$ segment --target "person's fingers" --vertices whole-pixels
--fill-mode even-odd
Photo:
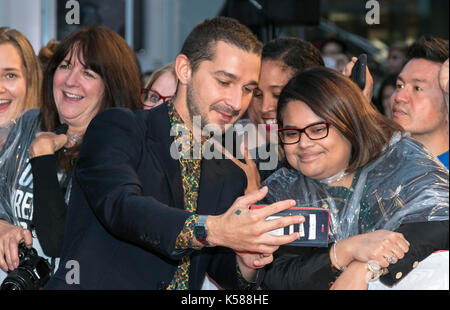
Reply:
[[[238,207],[239,208],[243,208],[241,207],[247,208],[252,205],[258,202],[264,198],[268,192],[268,190],[267,186],[265,186],[260,189],[256,191],[251,192],[245,195],[238,198],[235,203]]]
[[[271,254],[262,254],[260,258],[255,260],[254,263],[254,267],[257,268],[261,268],[268,264],[272,263],[273,259],[273,255]]]
[[[25,228],[22,232],[22,233],[23,240],[25,244],[28,248],[32,248],[31,247],[33,243],[33,240],[32,235],[30,230],[25,230]]]
[[[253,170],[258,173],[255,161],[249,155],[249,151],[247,147],[245,147],[244,150],[244,157],[245,163],[246,163],[248,168]],[[258,174],[259,176],[259,173]]]
[[[398,248],[404,253],[407,253],[409,250],[409,242],[407,242],[407,240],[403,238],[402,238],[398,240],[397,239],[395,243]]]
[[[7,239],[6,238],[4,245],[4,255],[8,270],[14,270],[14,267],[12,261],[11,253],[10,240],[13,239],[13,240],[15,239],[11,237]]]
[[[350,77],[351,73],[352,70],[357,60],[357,57],[352,57],[351,61],[346,64],[348,65],[345,65],[343,74],[348,77]]]
[[[42,136],[46,134],[46,132],[39,132],[35,134],[35,138],[41,137]]]
[[[392,250],[391,258],[392,257],[393,257],[395,262],[399,259],[402,259],[404,256],[404,252],[400,249],[398,247],[394,247]]]
[[[251,159],[249,158],[249,154],[248,149],[245,145],[244,147],[243,152],[244,159],[247,164],[248,164]]]
[[[243,170],[245,171],[245,164],[240,161],[236,158],[225,148],[218,142],[215,140],[212,141],[212,142],[215,148],[217,148],[217,150],[221,151],[224,156],[229,159],[239,167]]]
[[[264,232],[268,232],[282,228],[286,227],[287,226],[298,224],[305,222],[305,220],[304,216],[298,215],[294,215],[296,216],[285,216],[270,220],[265,222],[264,225]]]
[[[275,236],[268,234],[266,234],[264,241],[263,241],[265,245],[274,246],[279,246],[290,243],[300,238],[300,234],[297,232],[287,235]],[[265,251],[261,251],[261,252],[266,253]]]
[[[9,271],[8,270],[8,266],[5,259],[5,253],[3,241],[0,245],[0,268],[5,272]]]
[[[245,172],[245,168],[246,168],[244,163],[243,163],[239,160],[235,158],[235,157],[228,153],[229,154],[225,154],[225,156],[229,159],[235,164],[239,167]]]
[[[273,253],[279,249],[279,246],[277,245],[273,245],[265,244],[266,243],[258,245],[255,249],[254,252],[261,253]],[[275,243],[277,242],[273,242],[271,243]]]
[[[264,208],[257,210],[254,211],[259,213],[259,214],[262,218],[266,218],[272,215],[288,209],[295,206],[296,203],[295,200],[283,200],[285,201],[280,201],[267,206]]]
[[[54,142],[54,151],[58,151],[60,149],[65,145],[68,143],[68,136],[64,134],[59,134],[61,135],[56,135],[53,140]]]
[[[10,270],[12,270],[17,268],[19,264],[18,249],[18,242],[14,238],[10,238],[8,248],[9,246],[9,258],[10,260],[8,264],[10,266]]]

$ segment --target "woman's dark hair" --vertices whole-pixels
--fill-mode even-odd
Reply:
[[[385,111],[382,103],[383,99],[383,92],[386,87],[390,86],[394,88],[395,90],[396,86],[398,74],[391,74],[386,77],[382,82],[379,88],[377,97],[376,98],[374,102],[375,106],[378,110],[382,114],[386,115],[386,111]]]
[[[287,105],[293,101],[300,101],[304,103],[318,116],[328,121],[345,136],[352,146],[352,155],[347,172],[352,172],[380,156],[384,148],[390,140],[394,132],[404,132],[400,126],[377,111],[362,93],[358,86],[347,77],[334,70],[326,68],[313,68],[297,75],[289,81],[280,95],[277,114],[278,125],[283,126],[283,113]]]
[[[302,39],[290,37],[280,38],[271,41],[264,45],[262,55],[262,61],[267,59],[282,62],[287,67],[292,70],[293,75],[294,75],[307,69],[315,67],[324,66],[323,60],[319,50],[312,44]]]
[[[70,58],[77,57],[82,65],[99,74],[104,84],[104,93],[99,111],[114,107],[125,107],[135,110],[140,109],[140,75],[135,55],[121,36],[108,28],[95,26],[81,28],[62,40],[48,64],[44,73],[41,111],[42,123],[41,127],[43,131],[52,131],[61,125],[53,94],[53,80],[56,69],[68,54]],[[58,152],[60,167],[65,170],[71,170],[73,161],[79,150],[75,146],[66,152]]]
[[[59,42],[55,40],[51,39],[47,44],[47,45],[41,48],[38,55],[42,69],[44,70],[52,56],[59,44]]]

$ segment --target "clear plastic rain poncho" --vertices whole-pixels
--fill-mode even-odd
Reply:
[[[28,158],[28,149],[35,137],[36,133],[40,131],[40,112],[37,108],[25,112],[21,115],[16,124],[11,130],[2,150],[0,152],[0,219],[3,219],[14,225],[19,225],[25,228],[29,225],[32,219],[33,211],[32,205],[33,191],[33,186],[31,168]],[[63,183],[68,176],[64,173],[58,173],[58,179]],[[68,189],[66,195],[66,202],[68,201],[70,189]],[[21,214],[20,218],[16,215]]]
[[[358,169],[350,189],[329,186],[318,181],[306,177],[299,172],[293,169],[282,168],[270,176],[263,184],[268,186],[269,191],[263,202],[268,203],[289,199],[294,199],[300,207],[328,208],[330,212],[330,242],[347,238],[354,235],[365,233],[380,229],[394,230],[404,223],[448,220],[449,198],[449,179],[448,170],[433,156],[417,143],[410,139],[407,134],[395,133],[384,153],[377,159]]]
[[[11,130],[1,153],[0,154],[0,219],[6,220],[12,224],[19,225],[18,220],[14,215],[14,196],[15,189],[19,183],[24,184],[26,180],[19,180],[21,174],[28,163],[28,149],[34,137],[40,126],[39,115],[39,110],[31,110],[23,114],[19,119],[16,124]]]

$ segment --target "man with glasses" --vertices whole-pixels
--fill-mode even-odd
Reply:
[[[202,126],[213,124],[222,129],[238,120],[246,110],[258,81],[261,51],[261,44],[249,30],[234,19],[218,17],[198,24],[187,38],[175,62],[175,70],[178,80],[178,89],[175,97],[149,111],[132,112],[127,110],[113,109],[100,114],[86,133],[75,171],[72,195],[67,217],[68,222],[61,262],[62,266],[71,261],[78,261],[80,268],[80,283],[71,285],[66,282],[66,270],[61,267],[46,288],[53,289],[199,289],[207,273],[223,288],[256,288],[261,282],[263,273],[257,271],[273,260],[272,254],[281,245],[299,238],[298,232],[285,236],[271,236],[269,231],[305,221],[303,216],[292,216],[266,222],[266,217],[296,205],[292,200],[281,201],[261,210],[250,210],[251,206],[263,198],[267,192],[267,187],[241,197],[246,186],[245,173],[229,159],[204,159],[191,156],[194,145],[205,141],[194,141],[194,117],[200,117]],[[172,156],[178,144],[188,151],[177,159]]]

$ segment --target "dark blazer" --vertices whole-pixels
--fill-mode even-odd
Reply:
[[[94,118],[87,130],[74,172],[73,185],[66,221],[63,250],[59,269],[47,285],[45,289],[164,289],[171,281],[180,259],[189,253],[191,260],[189,289],[200,289],[206,272],[225,288],[237,288],[235,252],[224,248],[205,248],[201,251],[186,250],[177,252],[174,248],[176,239],[190,214],[184,210],[183,192],[179,162],[170,156],[170,148],[173,138],[170,133],[167,105],[162,105],[149,111],[135,111],[119,108],[104,111]],[[202,160],[197,213],[201,215],[216,215],[224,213],[232,204],[237,197],[243,195],[247,180],[244,172],[229,160],[213,160]],[[79,262],[80,284],[67,284],[66,278],[72,270],[71,260]]]

